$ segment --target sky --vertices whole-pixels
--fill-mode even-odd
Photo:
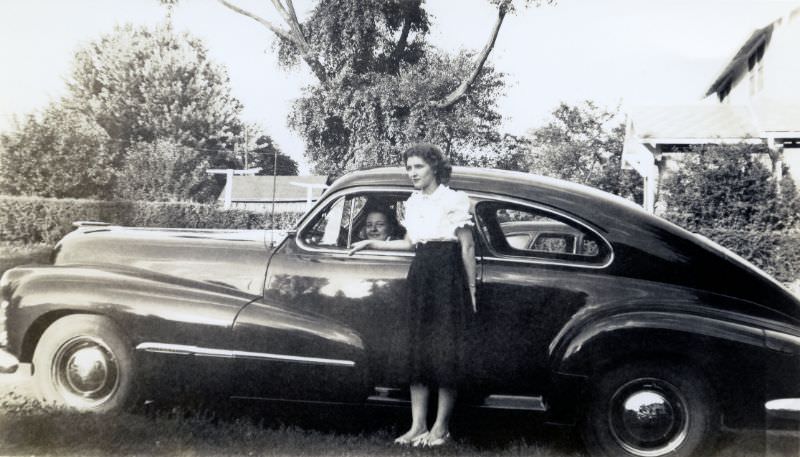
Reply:
[[[557,5],[522,9],[506,18],[489,60],[507,79],[506,95],[498,101],[505,132],[519,134],[544,123],[559,102],[578,103],[586,99],[622,111],[635,106],[698,103],[724,66],[753,31],[800,5],[800,0],[559,0]],[[164,20],[165,9],[155,0],[0,0],[0,131],[9,131],[15,118],[39,112],[66,92],[65,80],[75,51],[123,23],[154,25]],[[284,151],[301,163],[301,172],[308,172],[301,138],[285,124],[292,100],[302,95],[302,88],[314,81],[305,65],[289,70],[277,66],[272,33],[254,21],[230,11],[215,0],[182,0],[173,12],[173,27],[205,40],[211,58],[225,66],[230,76],[233,93],[244,105],[243,120],[258,123]],[[496,15],[488,0],[425,0],[426,10],[434,17],[430,41],[451,53],[463,49],[478,51],[485,43]],[[232,0],[239,5],[280,23],[267,0]],[[314,4],[313,0],[294,0],[301,20]]]

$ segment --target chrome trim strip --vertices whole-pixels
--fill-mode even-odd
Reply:
[[[277,361],[322,365],[354,367],[356,365],[354,361],[347,360],[297,356],[278,354],[206,348],[189,345],[170,344],[162,343],[153,343],[147,342],[136,345],[136,349],[147,352],[210,357],[251,359]]]
[[[765,412],[769,418],[780,420],[787,420],[795,423],[800,420],[800,398],[785,398],[781,399],[776,399],[765,402]]]
[[[787,353],[800,353],[800,336],[793,335],[786,333],[769,329],[764,329],[765,339],[765,344],[770,349]]]
[[[529,396],[507,395],[489,395],[484,401],[481,407],[491,409],[517,410],[540,411],[548,411],[547,406],[541,396]]]
[[[779,399],[775,399],[765,402],[765,409],[770,412],[775,411],[784,411],[789,412],[800,413],[800,398],[783,398]]]

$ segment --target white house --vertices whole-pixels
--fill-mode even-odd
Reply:
[[[644,208],[652,212],[658,197],[659,182],[676,167],[690,146],[706,144],[746,143],[765,144],[769,151],[762,160],[772,168],[774,174],[780,176],[783,165],[787,165],[793,179],[800,184],[800,57],[800,8],[794,8],[781,17],[754,31],[709,86],[704,100],[690,106],[642,107],[629,110],[623,154],[623,168],[634,168],[644,179]]]

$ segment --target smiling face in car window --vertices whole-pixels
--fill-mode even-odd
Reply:
[[[365,226],[366,238],[374,240],[386,240],[390,232],[390,224],[385,214],[377,211],[373,211],[367,215]]]

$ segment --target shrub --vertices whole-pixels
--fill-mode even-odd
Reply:
[[[787,176],[782,179],[779,193],[770,170],[756,158],[767,153],[764,145],[712,145],[695,148],[684,157],[678,170],[664,181],[662,199],[667,205],[664,217],[692,231],[700,233],[735,252],[781,281],[790,282],[800,277],[800,201],[793,180]]]
[[[664,181],[661,199],[667,206],[664,217],[692,231],[715,228],[733,230],[748,230],[761,231],[784,230],[796,227],[800,221],[800,202],[792,179],[786,175],[781,182],[781,193],[777,190],[772,173],[756,157],[767,153],[764,145],[737,144],[733,145],[712,145],[696,148],[685,155],[678,170]]]
[[[213,205],[181,202],[102,201],[75,199],[56,199],[36,197],[18,197],[0,196],[0,241],[53,244],[73,229],[72,222],[80,220],[91,220],[107,222],[114,225],[149,227],[258,229],[271,227],[269,214],[240,210],[223,210]],[[291,229],[300,217],[300,213],[291,212],[275,214],[275,229]]]

